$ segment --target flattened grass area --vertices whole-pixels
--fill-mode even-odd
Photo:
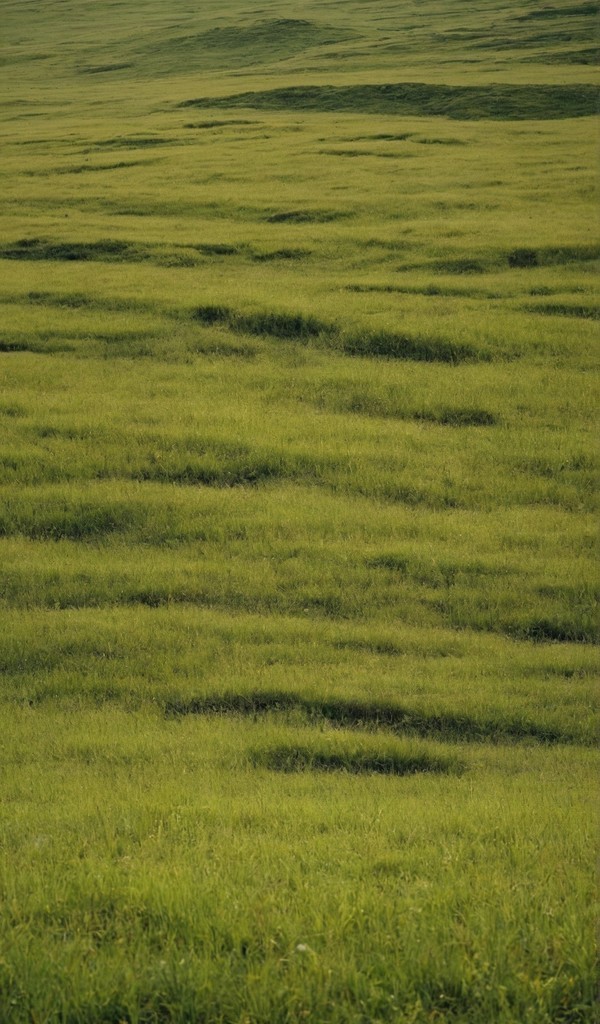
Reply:
[[[598,241],[594,213],[597,3],[399,2],[270,3],[259,11],[241,0],[132,4],[0,0],[3,27],[0,200],[0,764],[0,1019],[14,1024],[298,1024],[588,1024],[595,1010],[594,844],[597,785],[597,565]]]

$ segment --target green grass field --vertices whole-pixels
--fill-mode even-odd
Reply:
[[[413,0],[217,2],[1,0],[0,337],[0,816],[0,1021],[22,1024],[592,1024],[595,1004],[598,681],[597,549],[598,257],[596,182],[598,10],[594,1]]]

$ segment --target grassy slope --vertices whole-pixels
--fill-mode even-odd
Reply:
[[[595,3],[411,3],[266,5],[126,3],[3,3],[0,342],[0,585],[3,748],[0,961],[0,1017],[13,1021],[422,1021],[583,1022],[590,1019],[593,996],[591,801],[596,729],[595,412],[596,322],[593,121]]]

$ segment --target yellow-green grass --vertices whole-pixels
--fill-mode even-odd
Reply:
[[[8,714],[9,737],[1,755],[8,770],[3,815],[3,1013],[6,1019],[131,1020],[434,1020],[585,1020],[593,996],[591,942],[594,917],[591,884],[585,864],[592,837],[591,755],[571,748],[469,748],[462,769],[398,776],[347,771],[273,771],[259,766],[263,751],[309,745],[312,751],[356,752],[358,740],[294,726],[216,718],[163,721],[154,715],[84,709],[76,714],[29,708]],[[455,750],[421,743],[419,755],[455,758]]]
[[[5,678],[4,703],[36,706],[48,703],[74,708],[115,702],[133,710],[153,706],[166,715],[225,713],[263,715],[272,711],[371,730],[380,726],[396,733],[444,737],[457,741],[488,737],[494,741],[519,742],[537,738],[546,742],[571,741],[592,745],[595,738],[595,651],[581,644],[537,642],[534,646],[482,631],[454,630],[435,625],[398,625],[383,616],[359,621],[334,619],[312,604],[294,614],[269,615],[237,606],[231,578],[221,582],[231,593],[212,594],[207,607],[170,600],[160,592],[160,584],[126,579],[113,568],[111,607],[41,607],[4,613],[8,631],[0,651]],[[83,571],[75,582],[66,576],[62,597],[82,583]],[[58,548],[67,573],[74,568],[64,545]],[[53,581],[46,585],[58,593],[56,562]]]
[[[190,1024],[426,1024],[589,1024],[594,1004],[594,815],[597,729],[597,261],[594,91],[597,3],[400,2],[316,4],[170,3],[1,2],[3,28],[0,193],[0,724],[3,731],[0,816],[0,1018],[42,1024]]]

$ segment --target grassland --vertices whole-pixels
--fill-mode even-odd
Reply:
[[[0,1019],[14,1024],[298,1024],[587,1024],[594,1018],[598,629],[597,519],[598,245],[594,157],[598,4],[588,2],[338,2],[203,3],[2,1],[0,225],[0,724]]]

